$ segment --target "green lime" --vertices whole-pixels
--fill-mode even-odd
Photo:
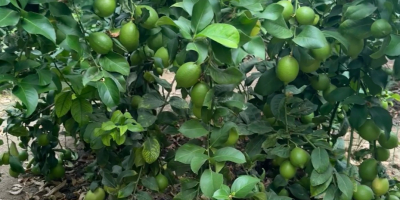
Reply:
[[[320,68],[321,62],[322,61],[316,60],[313,60],[305,62],[300,62],[299,65],[301,71],[305,73],[309,73],[314,72]]]
[[[280,166],[282,163],[283,162],[287,160],[286,158],[281,158],[283,157],[276,156],[272,161],[272,165],[275,166]]]
[[[143,53],[143,58],[140,52],[140,50],[137,50],[133,52],[132,53],[130,57],[130,61],[132,66],[135,66],[140,64],[143,63],[143,62],[145,58],[144,59],[144,55]]]
[[[325,42],[325,46],[321,47],[322,48],[313,49],[309,50],[311,51],[311,56],[312,56],[317,60],[323,61],[330,57],[332,52],[332,50],[330,45],[326,40]]]
[[[378,139],[379,144],[383,147],[387,149],[392,149],[397,147],[398,145],[398,139],[397,135],[392,132],[391,131],[389,138],[388,137],[387,139],[385,134],[380,134],[379,138]]]
[[[274,116],[269,105],[266,103],[265,102],[263,109],[263,113],[266,118],[269,118],[274,117]]]
[[[347,51],[345,48],[342,48],[345,53],[349,56],[354,59],[358,57],[358,56],[362,51],[364,47],[364,39],[361,38],[347,37],[347,41],[349,42],[348,49]]]
[[[177,71],[175,76],[177,84],[177,86],[184,88],[188,88],[196,84],[197,83],[199,78],[200,78],[201,72],[201,67],[193,62],[188,62],[184,64],[177,70]]]
[[[54,180],[55,179],[60,179],[64,177],[65,175],[65,168],[60,164],[57,165],[57,166],[50,170],[49,177]]]
[[[169,185],[168,180],[164,175],[160,173],[160,175],[159,173],[156,177],[156,181],[159,188],[160,192],[163,192],[168,186]]]
[[[260,33],[261,27],[261,23],[258,19],[255,25],[251,31],[250,36],[253,36],[251,37],[258,35]]]
[[[308,115],[301,116],[301,122],[305,124],[313,123],[312,122],[313,117],[314,119],[314,113],[311,113]]]
[[[328,88],[324,90],[323,91],[323,96],[326,101],[332,104],[336,103],[335,102],[335,100],[331,98],[329,94],[337,88],[335,85],[331,84],[330,84]]]
[[[198,107],[194,105],[193,104],[192,111],[193,113],[196,118],[201,119],[201,115],[202,107]]]
[[[154,56],[155,57],[161,58],[161,59],[163,66],[158,66],[158,64],[159,63],[155,62],[156,67],[165,68],[167,68],[169,65],[169,57],[168,50],[164,47],[159,48],[155,53]]]
[[[135,109],[137,109],[139,105],[139,104],[142,100],[142,97],[138,95],[133,95],[131,101],[131,106]]]
[[[320,16],[317,14],[316,13],[313,21],[313,24],[314,26],[318,24],[320,19]]]
[[[362,162],[359,167],[359,174],[360,178],[364,181],[371,181],[375,179],[377,175],[378,171],[378,163],[375,159],[369,158],[371,159],[367,159]]]
[[[389,150],[384,148],[380,146],[377,146],[376,149],[376,157],[377,155],[376,159],[379,161],[386,161],[388,160],[390,156],[390,152]]]
[[[105,191],[104,192],[103,188],[98,187],[93,193],[90,189],[86,194],[84,200],[104,200],[106,196]]]
[[[200,107],[202,106],[206,96],[209,90],[209,85],[204,82],[199,82],[193,87],[190,93],[191,99],[192,102],[195,106]]]
[[[289,20],[292,17],[294,8],[291,2],[291,1],[286,0],[282,0],[276,3],[280,5],[283,7],[283,11],[282,14],[285,20]]]
[[[147,43],[148,47],[154,51],[155,51],[164,46],[164,39],[163,41],[164,37],[163,34],[160,32],[156,34],[151,36],[147,39]]]
[[[291,150],[290,155],[290,163],[295,167],[305,168],[304,167],[307,162],[308,162],[310,155],[304,150],[298,147],[295,147],[295,148]]]
[[[227,140],[224,144],[224,146],[231,146],[235,145],[239,138],[239,135],[236,129],[234,128],[233,128],[229,131],[229,135]]]
[[[316,90],[324,91],[330,87],[330,78],[325,74],[319,74],[318,76],[314,76],[310,78],[310,82],[312,87]]]
[[[40,175],[41,171],[40,173],[40,168],[39,164],[37,164],[33,166],[31,170],[32,174],[35,175]]]
[[[96,32],[90,34],[88,40],[91,47],[96,53],[101,54],[107,54],[113,47],[113,43],[110,37],[106,34],[102,32]]]
[[[20,152],[18,157],[20,161],[26,161],[28,158],[28,152],[25,150],[24,150]]]
[[[142,9],[146,9],[149,13],[149,15],[147,19],[143,22],[142,21],[141,26],[147,29],[151,29],[155,27],[158,20],[159,19],[158,14],[152,7],[145,5],[137,5],[135,11],[135,17],[137,18],[141,17],[142,13]]]
[[[4,165],[8,165],[9,163],[10,156],[9,152],[5,152],[2,157],[2,162]]]
[[[95,14],[101,17],[107,17],[113,14],[116,8],[116,1],[114,0],[94,0],[93,7]]]
[[[389,183],[388,179],[384,178],[381,178],[377,177],[373,180],[372,185],[372,189],[376,196],[380,196],[386,194],[388,192],[389,188]]]
[[[130,52],[134,51],[138,46],[139,44],[139,32],[135,24],[130,21],[122,26],[120,31],[119,40],[122,45]]]
[[[375,20],[375,21],[371,26],[371,33],[374,37],[378,38],[382,38],[387,36],[391,34],[392,32],[392,27],[388,22],[387,20],[383,19],[377,19],[379,20]]]
[[[301,25],[312,25],[314,21],[315,15],[315,13],[312,8],[305,6],[301,7],[299,7],[296,12],[296,15],[295,15],[297,22]]]
[[[39,146],[45,146],[49,144],[50,142],[48,138],[47,134],[42,134],[38,136],[37,141]]]
[[[11,166],[9,169],[9,175],[14,178],[18,178],[18,177],[20,173],[16,172],[11,169]]]
[[[282,82],[287,83],[291,82],[296,79],[297,76],[299,72],[299,65],[296,59],[293,57],[289,55],[280,59],[276,68],[276,72],[278,79],[280,79]]]
[[[285,189],[282,189],[278,194],[278,196],[289,196],[289,192]]]
[[[364,139],[368,141],[370,141],[377,140],[381,134],[381,130],[380,129],[375,123],[372,119],[367,119],[362,126],[360,126],[357,130],[359,135]]]
[[[356,200],[370,200],[374,199],[374,194],[371,188],[365,185],[358,185],[355,192],[353,194],[353,198]]]
[[[280,173],[280,175],[284,178],[288,180],[289,179],[293,178],[295,175],[297,170],[295,166],[292,165],[290,161],[286,160],[287,161],[282,162],[282,164],[281,164],[279,169]]]

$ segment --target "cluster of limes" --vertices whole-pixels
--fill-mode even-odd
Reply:
[[[26,150],[18,151],[16,144],[13,141],[10,146],[9,151],[0,154],[0,166],[3,165],[9,165],[10,163],[10,157],[12,156],[18,158],[19,161],[25,161],[29,158],[28,153]],[[9,171],[9,175],[12,177],[17,178],[20,174],[21,173],[14,171],[10,166]],[[22,146],[21,143],[20,146]]]

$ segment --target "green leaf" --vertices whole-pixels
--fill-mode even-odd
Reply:
[[[333,171],[333,167],[329,166],[328,170],[322,173],[319,173],[315,170],[312,171],[310,178],[310,184],[313,186],[317,186],[322,184],[326,182],[332,175]]]
[[[142,200],[153,200],[153,199],[148,192],[142,191],[137,191],[136,198]],[[136,183],[134,182],[133,182],[131,183]]]
[[[200,122],[200,121],[196,119],[192,119],[192,120],[187,121],[180,126],[179,131],[180,132],[185,136],[189,138],[198,138],[206,135],[210,132],[206,130]]]
[[[193,172],[193,173],[197,174],[199,170],[203,165],[209,158],[207,155],[203,154],[198,154],[191,160],[190,165],[191,169]]]
[[[366,120],[368,115],[368,110],[366,106],[362,105],[354,105],[351,110],[349,121],[350,124],[352,128],[356,129],[360,127]]]
[[[99,69],[98,67],[90,67],[90,68],[86,70],[83,76],[82,81],[83,86],[86,86],[89,82],[94,81],[99,81],[102,77],[103,79],[103,74]]]
[[[5,8],[0,8],[0,27],[13,26],[14,26],[18,23],[20,18],[19,13],[13,10]]]
[[[231,49],[224,46],[216,42],[211,41],[211,47],[214,58],[215,59],[221,63],[224,63],[228,65],[232,64],[232,51]]]
[[[183,3],[182,8],[190,15],[192,15],[193,8],[196,3],[197,2],[200,0],[184,0],[182,1]]]
[[[265,47],[264,42],[261,36],[256,36],[258,37],[253,37],[252,40],[244,45],[243,46],[243,47],[246,51],[247,52],[252,55],[261,59],[264,59],[266,55]]]
[[[260,94],[258,95],[266,96],[271,94],[283,87],[283,82],[281,81],[277,78],[276,73],[274,69],[269,69],[262,74],[257,83],[254,89],[255,93]]]
[[[240,151],[232,147],[223,147],[225,148],[218,149],[214,155],[213,158],[215,161],[220,162],[228,161],[233,162],[239,164],[245,163],[246,161],[244,154]]]
[[[21,84],[19,84],[13,88],[12,92],[15,96],[19,98],[26,107],[27,109],[26,116],[30,116],[35,110],[38,104],[39,97],[37,92],[33,85],[31,84],[19,83]]]
[[[338,88],[337,88],[330,93],[328,95],[327,99],[330,99],[334,101],[341,101],[353,95],[354,95],[355,91],[352,88],[348,87],[340,87]]]
[[[0,0],[0,6],[5,6],[9,4],[10,2],[10,0]]]
[[[358,38],[363,39],[369,37],[370,33],[370,28],[373,22],[373,20],[369,18],[365,18],[361,20],[352,20],[350,19],[346,20],[340,24],[339,29],[339,30],[342,34],[347,36],[347,35]]]
[[[233,183],[231,189],[231,193],[234,194],[234,197],[239,198],[245,198],[254,188],[259,181],[260,183],[260,180],[259,179],[252,176],[246,175],[245,175],[238,177]]]
[[[353,195],[353,183],[348,176],[344,174],[340,174],[336,172],[335,171],[336,176],[337,184],[339,188],[339,190],[343,193],[342,196],[344,195],[347,198],[351,198]]]
[[[314,26],[310,25],[305,25],[307,26],[302,26],[302,30],[292,41],[299,45],[300,46],[309,49],[316,49],[324,47],[327,43],[327,41],[324,35],[319,29]]]
[[[79,98],[72,100],[71,111],[71,112],[73,119],[81,125],[85,124],[85,123],[89,122],[89,117],[88,115],[92,113],[93,109],[91,104],[90,104],[88,100],[80,98]]]
[[[142,100],[139,104],[139,108],[151,109],[155,109],[165,104],[165,103],[161,96],[156,92],[152,92],[145,94],[142,98]]]
[[[19,161],[18,157],[12,156],[10,155],[9,159],[10,167],[14,172],[21,173],[25,173],[25,171],[20,160]]]
[[[322,173],[329,169],[328,168],[330,164],[329,160],[329,156],[326,150],[321,148],[317,148],[313,150],[311,154],[311,161],[314,168],[318,173]]]
[[[156,179],[154,177],[150,176],[151,177],[144,177],[140,179],[140,180],[142,184],[142,185],[151,190],[155,191],[159,191],[159,189]]]
[[[393,34],[390,35],[391,39],[390,42],[387,48],[386,49],[386,55],[391,56],[399,56],[400,54],[400,36]]]
[[[247,129],[251,132],[258,134],[264,134],[270,132],[274,130],[271,126],[266,120],[263,119],[261,120],[254,121],[247,125]]]
[[[204,37],[210,38],[210,39],[223,45],[229,48],[238,48],[238,46],[240,39],[240,35],[238,30],[233,26],[229,24],[217,23],[215,23],[208,26],[202,31],[195,36],[195,38]]]
[[[271,20],[273,21],[278,19],[281,15],[283,11],[283,6],[279,5],[281,4],[272,3],[267,6],[262,13],[256,14],[257,17],[263,19]]]
[[[353,6],[349,6],[345,12],[344,15],[345,18],[355,20],[360,20],[369,16],[374,13],[374,11],[378,8],[373,5],[374,4],[368,3],[364,3],[356,5]]]
[[[129,64],[125,58],[125,57],[113,52],[111,52],[103,56],[99,59],[99,63],[101,67],[105,70],[109,72],[117,72],[123,75],[128,76],[130,72],[130,68]]]
[[[118,105],[118,104],[120,100],[120,96],[118,88],[114,81],[110,78],[104,78],[104,80],[102,81],[98,81],[97,84],[98,93],[102,101],[107,107],[111,108]]]
[[[118,190],[118,198],[125,198],[131,195],[132,194],[135,187],[136,182],[135,184],[135,182],[132,182],[130,183],[124,187]]]
[[[72,92],[68,91],[70,92],[64,92],[57,95],[55,102],[55,106],[56,114],[59,118],[67,114],[71,107],[72,103]]]
[[[392,121],[392,117],[389,112],[389,111],[380,106],[377,106],[369,108],[369,112],[373,121],[374,121],[377,126],[385,132],[386,136],[389,136],[392,129],[393,124]]]
[[[172,19],[166,16],[161,16],[163,17],[160,17],[156,23],[156,26],[169,25],[174,26],[178,28],[179,28],[174,22]]]
[[[311,196],[312,197],[319,195],[326,191],[327,189],[331,183],[333,179],[333,176],[331,176],[326,182],[320,185],[316,186],[310,186],[310,190]]]
[[[169,103],[172,107],[179,109],[187,109],[189,108],[189,104],[183,99],[179,97],[175,96],[174,96],[170,98]]]
[[[206,58],[207,58],[208,54],[208,48],[207,44],[201,41],[195,41],[197,42],[187,44],[186,49],[186,51],[190,51],[191,50],[196,51],[198,54],[198,58],[196,62],[198,64],[199,64],[203,63]]]
[[[223,183],[223,175],[212,171],[208,169],[206,169],[202,174],[200,178],[200,188],[204,195],[211,198],[213,196],[214,192],[220,188]]]
[[[45,37],[54,43],[55,43],[56,37],[55,31],[52,25],[49,20],[45,16],[31,12],[28,12],[26,16],[24,16],[24,17],[21,24],[23,29],[29,33],[32,34],[37,34],[41,35]]]
[[[230,188],[228,186],[224,185],[222,185],[221,188],[214,192],[213,197],[213,198],[218,199],[230,199],[229,194],[230,196]]]
[[[79,37],[75,35],[67,35],[63,42],[60,43],[60,46],[65,49],[69,51],[73,50],[74,51],[78,53],[78,55],[82,56],[83,52],[82,46],[81,45],[79,41]]]
[[[210,3],[208,2],[210,1],[199,1],[194,5],[193,9],[192,16],[191,20],[192,30],[194,30],[194,33],[197,33],[202,30],[208,25],[210,24],[214,16],[214,13]]]
[[[274,20],[270,20],[266,19],[262,24],[262,25],[268,33],[277,38],[281,39],[285,39],[293,37],[293,33],[292,32],[288,27],[285,21],[282,16],[281,14],[278,19]]]
[[[160,154],[160,145],[157,139],[152,137],[148,137],[143,144],[142,156],[146,163],[150,164],[156,161],[158,158]]]
[[[212,78],[216,83],[221,84],[238,84],[245,79],[245,77],[243,73],[236,67],[230,67],[226,69],[222,70],[223,69],[219,69],[213,66],[209,66],[208,69]]]
[[[339,191],[336,185],[331,184],[326,191],[323,200],[333,200],[340,199],[339,192]]]
[[[149,110],[139,109],[138,112],[138,123],[144,127],[149,127],[154,124],[157,119],[157,116],[153,115],[153,113]]]
[[[329,38],[333,38],[340,42],[346,51],[347,50],[348,50],[349,43],[347,39],[343,36],[336,30],[335,31],[327,30],[323,30],[322,32],[325,36],[325,37]]]
[[[192,40],[191,31],[191,24],[190,20],[187,19],[181,16],[177,19],[179,20],[175,20],[174,23],[179,27],[179,31],[185,39]]]
[[[203,155],[206,150],[206,149],[194,144],[187,143],[177,149],[175,156],[175,161],[177,161],[186,164],[190,164],[193,158],[197,156],[201,157],[201,155]]]
[[[308,192],[308,188],[307,190],[298,183],[296,183],[294,184],[289,186],[288,189],[289,189],[291,194],[293,194],[294,197],[296,197],[296,199],[303,200],[310,200]]]
[[[383,42],[380,46],[379,50],[378,50],[369,56],[374,59],[378,59],[384,56],[387,51],[387,49],[390,43],[391,39],[391,37],[386,37]],[[386,59],[385,60],[386,62]]]

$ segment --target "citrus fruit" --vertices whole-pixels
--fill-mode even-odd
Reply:
[[[239,135],[236,129],[234,128],[233,128],[229,131],[229,135],[227,140],[224,144],[224,146],[231,146],[235,145],[239,138]]]
[[[380,196],[387,193],[389,189],[389,183],[388,179],[384,178],[382,178],[376,177],[372,182],[372,189],[376,196]]]
[[[132,66],[138,65],[142,63],[143,63],[144,58],[144,54],[143,53],[143,58],[140,52],[140,50],[137,50],[133,52],[132,53],[130,57],[130,61]]]
[[[207,93],[209,90],[209,85],[204,82],[199,82],[193,87],[190,94],[191,98],[191,100],[195,106],[200,107],[202,106]]]
[[[353,198],[356,200],[372,200],[374,198],[374,194],[371,188],[365,185],[358,185],[356,190],[353,194]]]
[[[113,14],[116,8],[116,1],[114,0],[94,0],[93,7],[95,14],[101,17],[107,17]]]
[[[22,161],[26,161],[28,158],[28,154],[26,150],[24,150],[20,152],[18,156],[19,160]]]
[[[9,160],[10,156],[9,152],[5,152],[2,157],[2,162],[4,165],[8,165],[9,164]]]
[[[378,169],[378,163],[375,159],[369,158],[371,159],[367,159],[362,162],[359,167],[359,174],[360,178],[364,181],[371,181],[375,179],[377,175]]]
[[[14,178],[18,178],[19,174],[20,173],[13,171],[10,167],[9,169],[9,175]]]
[[[310,114],[302,116],[301,117],[301,122],[305,124],[313,123],[312,122],[313,117],[314,119],[314,113],[310,113]]]
[[[120,31],[119,40],[122,45],[130,52],[131,52],[137,48],[139,44],[139,32],[136,26],[133,22],[130,21],[122,26]]]
[[[328,95],[338,87],[334,86],[336,85],[330,84],[328,88],[324,90],[323,91],[323,96],[326,101],[330,103],[335,103],[335,102],[332,98],[331,99]]]
[[[142,9],[147,9],[149,13],[149,15],[147,19],[143,22],[141,22],[141,26],[147,29],[151,29],[155,27],[156,23],[158,20],[159,19],[158,14],[152,7],[145,5],[137,5],[135,11],[135,17],[137,18],[141,16],[142,14]]]
[[[327,59],[331,54],[332,50],[330,45],[326,40],[325,42],[325,46],[321,47],[322,48],[313,49],[309,50],[311,51],[311,56],[312,56],[317,60],[323,61]]]
[[[278,194],[278,196],[289,196],[289,192],[285,189],[282,189]]]
[[[377,19],[379,20],[375,20],[373,24],[371,26],[371,34],[376,38],[382,38],[387,36],[392,33],[392,28],[390,24],[389,24],[387,20],[383,19]]]
[[[65,175],[65,168],[60,164],[58,164],[58,165],[50,170],[49,178],[50,176],[51,178],[52,179],[60,179],[64,177]]]
[[[276,68],[277,77],[283,82],[286,83],[293,82],[291,81],[295,80],[299,72],[299,65],[296,59],[293,57],[289,55],[280,59]]]
[[[390,195],[385,199],[388,200],[400,200],[398,196],[394,195]]]
[[[280,166],[282,163],[283,162],[287,159],[285,158],[281,158],[283,157],[276,156],[272,161],[272,165],[276,166]]]
[[[149,83],[153,83],[155,80],[155,79],[151,73],[149,72],[145,72],[143,76],[145,80]]]
[[[113,43],[110,37],[104,33],[102,32],[96,32],[90,34],[88,39],[90,46],[96,53],[101,54],[106,54],[112,49],[113,45]]]
[[[354,59],[358,57],[358,56],[362,51],[364,47],[364,40],[360,38],[348,37],[347,36],[348,44],[348,49],[342,48],[345,53],[349,56]]]
[[[38,136],[37,141],[39,146],[45,146],[49,144],[49,140],[47,134],[42,134]]]
[[[320,19],[320,16],[317,14],[316,13],[313,21],[313,24],[314,26],[317,25]]]
[[[385,100],[381,100],[381,106],[385,109],[387,110],[388,108],[388,102]]]
[[[390,156],[390,152],[389,150],[384,148],[380,146],[377,146],[376,149],[376,155],[377,157],[375,158],[379,161],[384,161],[388,160]]]
[[[163,192],[167,187],[169,185],[168,180],[164,175],[160,173],[160,175],[159,173],[156,177],[156,181],[159,188],[160,192]]]
[[[286,20],[290,19],[293,14],[293,11],[294,9],[292,4],[291,1],[283,0],[280,1],[276,3],[280,5],[283,7],[283,11],[282,14],[285,20]]]
[[[293,166],[289,160],[285,160],[287,161],[282,162],[279,169],[280,173],[280,175],[286,179],[290,179],[294,177],[296,173],[297,170],[295,166]]]
[[[193,104],[192,111],[193,113],[196,118],[201,119],[201,115],[202,107],[200,107],[202,106],[198,107],[194,105]]]
[[[309,73],[314,72],[319,69],[320,65],[321,65],[321,61],[317,60],[309,60],[311,61],[304,62],[300,62],[299,65],[301,71],[305,73]]]
[[[368,141],[370,141],[377,140],[379,137],[381,133],[381,131],[379,128],[372,119],[367,119],[364,123],[364,124],[360,126],[357,130],[359,135],[364,139]]]
[[[263,109],[263,113],[266,118],[274,117],[274,116],[269,105],[266,103],[265,102]]]
[[[398,139],[397,135],[391,132],[389,138],[387,139],[385,134],[381,134],[378,139],[379,144],[383,147],[387,149],[392,149],[397,147],[398,145]]]
[[[400,197],[400,191],[390,191],[389,194],[397,197]]]
[[[40,175],[40,168],[39,164],[37,164],[33,166],[31,170],[32,174],[36,175]]]
[[[160,32],[156,34],[151,36],[147,39],[147,44],[149,48],[155,51],[160,48],[163,47],[163,34]]]
[[[138,108],[139,104],[142,100],[142,97],[138,95],[133,95],[131,101],[131,106],[136,109]]]
[[[155,57],[161,58],[163,66],[158,66],[158,64],[159,63],[155,62],[156,67],[158,67],[165,68],[169,66],[169,57],[168,50],[164,47],[159,48],[155,53],[154,56]]]
[[[90,189],[86,194],[84,200],[104,200],[106,195],[104,190],[102,188],[98,187],[93,193]]]
[[[164,71],[161,67],[157,67],[156,70],[157,74],[161,76],[162,76],[162,75]]]
[[[201,72],[201,67],[193,62],[188,62],[184,64],[177,70],[175,77],[178,86],[185,88],[188,88],[192,86],[197,83],[199,78],[200,78]]]
[[[297,22],[301,25],[309,25],[313,24],[315,16],[315,13],[312,8],[311,8],[307,6],[302,6],[304,7],[299,7],[296,12],[296,15],[295,15]]]
[[[259,34],[261,28],[261,24],[259,20],[258,19],[255,25],[251,31],[250,36],[255,36]]]
[[[265,118],[266,121],[271,125],[275,125],[276,123],[276,118],[275,117],[271,117],[269,118]]]
[[[310,156],[309,155],[306,151],[298,147],[295,147],[295,148],[291,150],[289,160],[290,158],[290,163],[295,167],[305,168],[304,167],[305,165],[309,159]]]
[[[330,78],[325,74],[319,74],[318,76],[314,76],[310,78],[310,82],[312,87],[316,90],[324,91],[330,87]]]

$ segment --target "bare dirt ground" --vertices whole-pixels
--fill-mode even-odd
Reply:
[[[19,200],[26,199],[33,194],[44,188],[43,184],[43,180],[37,179],[30,179],[24,178],[16,179],[9,176],[8,173],[9,166],[0,166],[1,181],[0,182],[0,200]],[[388,173],[393,177],[400,179],[400,169],[399,171],[400,157],[398,154],[399,148],[391,150],[391,157],[388,162],[384,162],[384,164],[387,168]],[[0,118],[5,118],[6,116],[5,110],[13,105],[16,100],[13,96],[8,93],[0,93]],[[398,116],[398,111],[400,111],[400,103],[396,102],[394,107],[390,108],[394,117],[393,120],[393,132],[398,134],[400,125],[400,119]],[[355,136],[354,144],[352,149],[355,150],[364,148],[368,148],[368,142],[365,141],[359,138],[357,134],[354,134]],[[0,138],[6,143],[0,146],[0,153],[7,151],[6,138],[5,133],[1,132],[5,125],[5,121],[0,127]],[[162,78],[170,82],[172,82],[174,75],[173,73],[165,72]],[[69,148],[76,149],[72,138],[67,138],[66,144]],[[181,96],[180,90],[176,91],[173,89],[170,96]],[[400,84],[397,84],[392,90],[398,93],[400,92]],[[348,133],[344,138],[348,147],[349,134]],[[18,139],[14,137],[10,136],[9,139],[18,143]],[[79,182],[83,180],[79,179],[73,179],[72,182]],[[69,198],[64,196],[65,199],[78,199],[78,197]],[[85,191],[78,190],[74,193],[81,193]],[[356,161],[352,160],[353,165],[359,163]],[[54,186],[46,188],[50,191]],[[13,190],[15,194],[9,193]],[[64,140],[60,142],[64,145]],[[55,183],[60,186],[61,183]],[[74,173],[73,170],[69,173]],[[18,191],[22,189],[19,193]]]

